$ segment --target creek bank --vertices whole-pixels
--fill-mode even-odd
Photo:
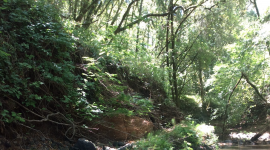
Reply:
[[[218,144],[220,148],[231,148],[237,146],[247,146],[264,145],[269,145],[270,143],[270,136],[269,132],[266,132],[262,134],[260,134],[252,132],[240,133],[242,132],[232,132],[229,136],[230,138],[226,140],[222,141],[221,140]]]
[[[139,139],[141,138],[148,133],[152,131],[153,131],[153,124],[151,121],[135,116],[129,116],[121,114],[114,116],[106,117],[97,122],[98,123],[93,126],[93,128],[99,129],[93,132],[105,138],[107,138],[115,141],[121,141],[135,139]]]
[[[73,141],[63,138],[60,133],[66,130],[60,130],[56,131],[48,130],[50,128],[54,128],[54,126],[49,127],[47,126],[46,130],[43,126],[43,131],[47,131],[44,137],[42,134],[32,130],[23,135],[18,136],[14,139],[10,140],[4,139],[0,139],[1,143],[0,144],[0,149],[7,150],[31,150],[35,149],[42,150],[125,150],[130,148],[135,149],[138,143],[137,139],[133,141],[125,140],[124,141],[108,140],[107,142],[101,139],[95,139],[92,137],[86,137],[92,139],[78,138],[73,137]],[[210,150],[215,149],[215,145],[210,145],[206,143],[210,138],[211,133],[213,128],[206,125],[202,125],[196,128],[196,131],[189,128],[183,124],[183,125],[177,125],[172,128],[165,129],[161,129],[164,131],[162,135],[166,134],[171,132],[169,139],[170,142],[174,142],[173,145],[175,150],[181,149],[183,142],[184,138],[192,138],[185,134],[187,133],[192,133],[193,138],[189,140],[193,146],[191,147],[195,150]],[[193,142],[191,142],[199,137],[203,137],[204,141],[198,145]],[[177,128],[176,126],[178,126],[176,132],[172,130]],[[200,134],[206,134],[209,136],[203,136]],[[204,133],[197,131],[198,128],[200,131],[204,131]],[[159,138],[164,138],[164,135]],[[184,136],[178,136],[181,134]],[[198,137],[194,136],[198,134]],[[157,143],[156,139],[154,142]],[[149,140],[148,138],[144,140]],[[178,135],[176,138],[176,134]]]

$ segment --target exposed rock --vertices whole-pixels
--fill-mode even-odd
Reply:
[[[150,121],[140,118],[136,116],[128,116],[121,114],[120,114],[116,116],[105,117],[102,122],[99,122],[95,127],[99,129],[96,133],[102,136],[112,140],[117,140],[121,141],[133,139],[137,139],[141,138],[146,134],[152,131],[153,129],[153,123]]]
[[[88,140],[84,138],[80,138],[80,140],[79,138],[76,144],[75,144],[73,149],[76,150],[96,150],[96,146],[90,141],[88,141]]]

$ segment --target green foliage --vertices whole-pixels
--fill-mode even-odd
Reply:
[[[257,88],[261,89],[260,92],[265,95],[264,90],[265,86],[269,84],[269,78],[265,75],[270,73],[267,68],[269,67],[269,59],[267,58],[268,52],[266,48],[265,41],[267,41],[269,37],[269,32],[265,32],[267,29],[266,25],[261,24],[256,21],[252,22],[248,19],[243,21],[246,23],[242,26],[245,30],[238,32],[234,31],[235,42],[229,44],[224,47],[224,50],[226,50],[226,57],[223,58],[222,63],[217,63],[214,68],[214,72],[215,72],[209,81],[209,85],[210,91],[208,94],[207,98],[211,105],[209,106],[213,108],[213,118],[217,118],[223,115],[228,101],[229,96],[237,82],[241,76],[241,72],[246,73],[249,78],[249,80],[253,82]],[[232,124],[238,124],[243,119],[249,122],[248,118],[245,116],[253,116],[250,110],[250,107],[261,104],[263,101],[257,98],[253,88],[243,79],[242,79],[237,87],[233,92],[233,94],[228,104],[228,114],[227,123]]]
[[[0,94],[6,98],[10,96],[21,104],[32,109],[38,109],[48,107],[52,112],[63,107],[69,113],[74,110],[84,117],[91,119],[97,115],[92,111],[105,111],[109,114],[122,113],[129,115],[149,113],[153,108],[153,103],[172,105],[177,104],[181,110],[189,114],[199,114],[200,110],[198,103],[183,95],[199,95],[206,105],[208,110],[212,110],[214,119],[222,116],[226,107],[229,93],[234,86],[242,72],[248,73],[251,81],[256,81],[256,86],[263,88],[268,84],[269,62],[265,55],[269,50],[267,43],[270,36],[259,21],[249,25],[250,21],[255,21],[254,12],[246,12],[245,1],[235,1],[229,0],[225,3],[220,3],[218,8],[212,1],[204,5],[199,5],[189,14],[178,9],[174,22],[174,27],[170,26],[174,31],[167,33],[167,17],[158,17],[152,16],[137,24],[137,28],[124,27],[148,13],[156,14],[167,13],[169,1],[156,0],[143,3],[141,12],[133,11],[128,13],[125,9],[130,1],[123,4],[117,1],[100,3],[85,13],[81,19],[76,20],[86,7],[87,9],[91,2],[73,1],[50,1],[55,6],[42,1],[5,0],[0,2],[0,44],[0,79]],[[228,122],[234,124],[238,122],[242,114],[249,110],[250,104],[254,105],[254,95],[251,88],[247,83],[241,82],[235,92],[229,104],[229,111]],[[144,84],[143,88],[151,91],[150,98],[126,95],[123,91],[127,90],[125,86],[127,82],[135,83],[140,81]],[[196,0],[175,1],[175,6],[181,6],[185,8],[203,2]],[[80,63],[83,74],[75,73],[76,66]],[[124,107],[140,106],[136,111],[129,110]],[[10,120],[7,114],[15,116],[12,112],[3,112],[6,119]],[[173,90],[177,88],[178,95],[175,99]],[[139,5],[132,5],[132,9],[137,10]],[[118,19],[123,19],[123,24],[118,27],[117,23],[122,22]],[[166,45],[166,36],[170,39],[168,45]],[[74,56],[79,51],[83,53],[78,56]],[[119,27],[122,31],[118,33],[115,32]],[[174,36],[170,34],[180,29]],[[267,22],[267,15],[262,21]],[[163,95],[159,101],[158,94]],[[79,57],[85,56],[84,61]],[[172,47],[172,40],[176,41]],[[171,83],[176,80],[176,85]],[[241,22],[249,26],[241,25]],[[176,74],[172,79],[172,73]],[[242,16],[247,17],[244,21]],[[128,17],[124,17],[125,12]],[[89,22],[89,27],[85,27]]]
[[[173,147],[172,143],[171,143],[166,139],[168,139],[168,135],[160,132],[161,133],[151,134],[152,133],[148,134],[148,135],[147,139],[140,140],[136,145],[136,149],[173,149]]]
[[[175,126],[167,131],[161,131],[154,133],[150,133],[147,137],[146,139],[142,139],[138,142],[136,144],[136,149],[191,149],[196,148],[200,145],[206,145],[204,144],[212,145],[216,145],[217,139],[212,130],[208,132],[207,132],[205,127],[210,127],[203,125],[195,125],[194,123],[190,122],[185,122],[183,123]]]
[[[149,99],[146,99],[139,95],[135,95],[131,97],[129,103],[132,103],[138,106],[140,108],[136,110],[135,113],[135,114],[142,115],[143,115],[150,112],[154,109],[153,100]]]
[[[75,42],[65,30],[60,22],[58,12],[52,5],[40,2],[31,3],[30,1],[19,0],[17,1],[7,1],[1,4],[0,14],[1,20],[0,22],[1,26],[0,43],[3,43],[0,48],[1,57],[0,66],[0,78],[2,79],[0,82],[0,95],[12,97],[20,103],[33,109],[41,109],[45,104],[52,113],[62,105],[65,105],[65,109],[73,108],[75,106],[83,99],[84,99],[77,90],[76,86],[81,85],[81,77],[75,74],[75,67],[72,58],[74,52]],[[11,122],[10,116],[14,117],[17,120],[21,120],[15,112],[11,112],[11,116],[6,112],[2,113],[2,115],[7,122]]]
[[[21,117],[21,113],[17,113],[13,111],[11,112],[7,111],[9,110],[4,109],[4,111],[3,109],[1,113],[0,113],[2,117],[2,121],[7,122],[5,123],[10,123],[15,121],[16,123],[16,121],[25,122],[25,119]]]
[[[223,80],[223,75],[229,77],[219,83],[212,85],[204,85],[211,77],[214,72],[213,69],[216,64],[223,63],[241,61],[242,69],[246,70],[250,69],[242,66],[248,66],[240,56],[252,55],[244,49],[249,49],[248,40],[238,40],[238,35],[241,35],[240,31],[244,29],[240,23],[244,21],[243,18],[248,18],[247,21],[255,21],[254,12],[246,10],[246,0],[235,1],[231,0],[217,4],[213,1],[202,4],[204,0],[190,0],[172,1],[175,6],[182,6],[185,10],[191,5],[196,6],[190,14],[179,9],[176,13],[173,22],[174,26],[168,26],[166,24],[168,16],[162,16],[158,17],[152,16],[138,21],[143,15],[152,14],[162,14],[167,13],[171,1],[154,0],[156,1],[142,1],[142,6],[138,3],[132,5],[131,1],[123,2],[106,0],[102,3],[97,4],[97,1],[54,1],[54,7],[59,8],[68,31],[79,42],[92,47],[91,52],[93,60],[97,61],[101,64],[90,65],[91,73],[94,77],[88,77],[96,81],[87,81],[87,89],[96,90],[98,94],[92,94],[91,97],[97,102],[99,98],[104,99],[101,95],[102,90],[97,82],[100,81],[107,83],[114,79],[102,74],[107,72],[104,65],[117,64],[117,69],[127,67],[129,71],[121,72],[123,73],[119,78],[123,77],[123,81],[135,77],[148,82],[153,90],[157,87],[167,92],[161,94],[167,95],[167,99],[158,102],[164,104],[171,104],[179,100],[179,105],[183,110],[191,112],[196,105],[192,100],[183,98],[183,95],[200,95],[205,104],[212,105],[222,105],[219,112],[224,110],[226,96],[223,95],[232,87],[234,81],[229,82],[230,78],[237,78],[239,70],[232,68],[228,70],[224,69],[226,73],[219,76],[216,72],[217,80]],[[235,41],[242,46],[234,48],[238,54],[231,54],[221,47],[225,45],[234,43]],[[257,62],[258,65],[252,69],[254,73],[259,74],[262,64]],[[173,88],[178,88],[179,95],[173,100]],[[123,87],[119,86],[114,87],[111,85],[106,88],[110,91],[116,87],[118,92]],[[170,34],[166,32],[167,27],[171,29]],[[248,61],[262,61],[253,58]],[[166,37],[168,37],[169,45],[166,45]],[[176,73],[174,79],[172,79],[172,72]],[[128,10],[129,3],[131,5],[132,11]],[[173,40],[175,40],[174,46],[171,45]],[[172,81],[178,82],[173,86]],[[170,47],[166,53],[166,46]],[[108,81],[101,81],[103,77]],[[246,27],[246,32],[251,28]],[[121,32],[115,32],[120,28]],[[67,98],[62,101],[69,101]],[[135,26],[125,26],[131,24]],[[173,65],[178,66],[173,69]],[[178,33],[170,35],[177,31]]]
[[[199,107],[197,102],[194,102],[196,101],[192,98],[190,98],[186,96],[182,96],[178,102],[179,104],[180,109],[184,112],[189,114],[192,113],[197,113],[193,110],[198,110],[199,112]]]
[[[121,93],[114,98],[110,98],[109,101],[103,100],[98,101],[97,103],[101,105],[107,106],[106,115],[111,115],[124,114],[128,116],[133,115],[144,115],[150,112],[154,109],[154,106],[152,100],[148,99],[142,98],[142,96],[136,95],[132,96],[124,94],[125,93]],[[133,109],[128,109],[128,107],[131,108],[136,107]]]

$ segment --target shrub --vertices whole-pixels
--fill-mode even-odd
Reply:
[[[207,126],[203,124],[201,125],[195,125],[194,122],[183,122],[182,124],[176,125],[172,128],[168,130],[164,131],[160,131],[153,134],[151,133],[148,135],[146,139],[142,139],[138,142],[136,143],[136,147],[135,149],[168,149],[166,150],[173,149],[189,149],[196,148],[201,145],[215,145],[217,141],[217,137],[215,136],[213,132],[213,128],[211,126]],[[204,127],[207,127],[207,132],[205,132],[206,128]]]
[[[0,22],[1,26],[0,31],[0,79],[0,94],[11,101],[12,100],[19,104],[27,107],[38,112],[49,113],[47,112],[63,111],[70,114],[74,109],[70,109],[76,106],[83,98],[77,90],[77,88],[81,83],[81,77],[74,73],[75,66],[71,58],[75,47],[76,47],[75,42],[65,30],[62,25],[57,10],[53,6],[40,2],[34,2],[22,0],[16,0],[12,1],[6,1],[0,2]],[[4,110],[1,114],[8,123],[10,119],[8,116],[16,116],[17,120],[22,121],[19,116],[8,110]]]

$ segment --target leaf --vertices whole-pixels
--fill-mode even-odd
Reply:
[[[3,117],[7,116],[9,111],[5,109],[5,110],[2,111],[1,114]]]
[[[0,48],[0,56],[4,56],[4,57],[9,56],[11,55],[1,50],[1,46]],[[1,34],[1,30],[0,32]]]
[[[18,99],[20,98],[21,94],[20,90],[19,92],[18,90],[15,94]]]
[[[19,63],[20,65],[25,67],[31,69],[32,67],[30,64],[26,63]]]
[[[11,113],[13,117],[17,116],[17,114],[16,113],[12,111]]]
[[[68,98],[70,97],[64,96],[64,100],[62,100],[62,102],[67,103],[68,103],[72,101]]]
[[[9,7],[0,7],[1,10],[4,10],[8,8]]]
[[[17,119],[22,122],[26,122],[24,121],[26,120],[20,117]]]

